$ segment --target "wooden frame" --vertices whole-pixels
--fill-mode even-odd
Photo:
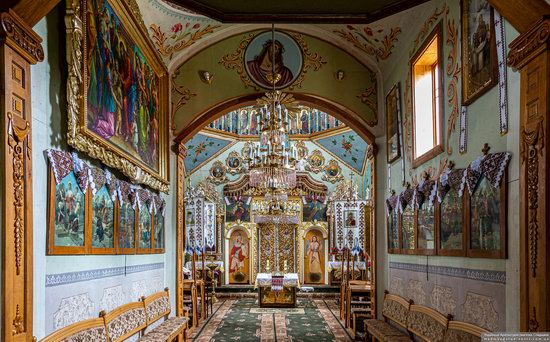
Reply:
[[[136,229],[136,254],[152,254],[153,250],[153,243],[154,221],[154,217],[148,207],[146,203],[142,203],[140,208],[136,209],[137,215],[137,220],[138,218]],[[149,226],[150,237],[149,240],[149,247],[144,248],[140,247],[141,241],[141,233],[140,228],[141,212],[148,212],[149,218],[150,219]]]
[[[387,163],[390,164],[401,157],[401,134],[402,130],[401,123],[401,112],[400,89],[399,81],[390,90],[386,96],[385,105],[386,138],[387,159]],[[395,137],[395,154],[390,155],[392,143],[390,141],[390,136],[394,139]],[[393,124],[390,126],[390,117]],[[393,112],[389,110],[393,108]]]
[[[461,69],[462,89],[462,105],[469,105],[497,84],[498,80],[498,65],[496,45],[494,15],[494,9],[486,2],[488,7],[482,11],[477,11],[478,18],[475,19],[478,25],[475,32],[470,31],[471,14],[469,10],[471,0],[461,0],[461,26],[462,30],[461,55],[462,71]],[[476,80],[477,85],[471,85],[470,82],[475,76],[472,68],[476,66],[481,61],[483,65],[482,70],[476,70],[477,76],[482,80]],[[478,35],[485,35],[485,42],[480,42],[477,49],[471,46],[472,40],[479,40]],[[487,24],[483,19],[483,14],[487,14],[487,10],[489,13],[489,23]],[[478,55],[472,56],[478,48],[482,50],[478,52]],[[484,27],[480,26],[480,20]]]
[[[434,215],[433,220],[434,227],[433,231],[434,237],[434,249],[422,248],[419,247],[419,235],[420,237],[419,228],[420,227],[419,220],[419,214],[421,209],[417,208],[415,211],[415,230],[416,234],[415,239],[415,254],[420,255],[436,255],[437,251],[437,236],[439,220],[438,221],[439,215],[439,205],[436,199],[433,204]],[[422,205],[428,205],[427,201],[424,201]]]
[[[399,254],[400,252],[401,241],[400,224],[400,215],[397,213],[392,209],[389,216],[386,216],[387,220],[386,228],[387,240],[387,245],[388,253],[391,254]],[[390,216],[395,224],[395,229],[397,229],[397,241],[396,248],[391,248],[392,245],[390,241]]]
[[[55,246],[55,209],[57,205],[56,198],[56,183],[52,166],[49,164],[48,189],[48,230],[47,255],[60,255],[83,254],[87,254],[89,250],[91,234],[88,233],[89,229],[88,221],[89,213],[90,191],[88,188],[84,195],[84,215],[83,246]],[[78,183],[74,185],[78,188]]]
[[[466,231],[468,232],[467,237],[467,256],[479,258],[507,258],[507,202],[507,172],[504,172],[499,188],[499,219],[500,227],[499,231],[500,235],[499,242],[499,250],[481,250],[472,248],[471,237],[472,237],[471,224],[471,209],[472,205],[471,201],[471,197],[476,194],[477,188],[476,188],[471,196],[468,196],[468,202],[466,208],[466,216],[467,220],[465,223]],[[481,183],[483,177],[480,180]],[[490,184],[488,186],[493,187]]]
[[[436,310],[427,306],[411,304],[409,309],[409,313],[415,311],[413,312],[418,312],[425,315],[430,317],[445,327],[446,331],[449,321],[449,316],[445,316]],[[411,328],[410,319],[406,327],[409,332],[419,337],[424,341],[433,341],[433,339],[425,335],[419,331]]]
[[[461,331],[471,335],[473,335],[479,338],[480,338],[483,333],[488,333],[489,331],[487,330],[472,324],[460,321],[449,320],[447,330],[452,330]]]
[[[67,91],[68,111],[68,127],[67,142],[76,149],[110,166],[119,170],[135,182],[145,184],[155,189],[167,192],[169,183],[168,134],[168,74],[160,56],[155,49],[140,18],[139,8],[134,0],[69,0],[67,4],[67,60],[69,67]],[[99,33],[89,28],[94,27],[89,21],[104,15],[108,16],[110,21],[121,34],[116,46],[108,49],[119,53],[109,55],[105,64],[111,63],[110,69],[116,70],[129,63],[138,71],[137,88],[134,92],[121,86],[114,86],[114,93],[102,98],[95,95],[101,85],[108,81],[96,76],[101,73],[89,69],[102,67],[94,62],[98,57],[93,45],[88,47],[89,41],[96,42]],[[152,118],[145,122],[129,120],[130,116],[124,113],[132,111],[134,106],[141,104],[144,112],[154,105]],[[89,13],[88,1],[96,1],[101,3],[98,10],[102,13]],[[147,156],[158,152],[158,160],[147,160]],[[158,132],[143,131],[148,127],[158,127]],[[138,126],[139,141],[137,143],[133,132]],[[125,95],[131,103],[123,105],[121,100]],[[125,78],[123,74],[116,72],[112,77]],[[95,24],[96,30],[100,30],[101,25]],[[150,141],[155,140],[151,148]]]
[[[411,98],[413,115],[412,116],[412,148],[413,158],[412,167],[415,168],[438,155],[444,151],[444,135],[443,137],[444,121],[443,88],[443,66],[442,51],[443,43],[442,22],[439,22],[425,40],[421,46],[410,60],[411,84]],[[435,93],[432,94],[434,110],[438,106],[439,117],[434,117],[434,138],[437,138],[438,143],[431,149],[420,156],[416,156],[415,131],[416,122],[415,99],[415,76],[414,67],[419,58],[422,56],[426,49],[434,39],[437,39],[437,63],[435,64],[439,69],[439,100],[437,103]],[[435,110],[434,115],[437,115]]]
[[[134,239],[133,238],[134,244],[134,248],[126,248],[122,247],[120,239],[121,235],[121,209],[120,202],[121,201],[117,200],[118,205],[117,206],[117,220],[118,224],[116,229],[117,233],[117,244],[116,242],[117,250],[117,254],[136,254],[137,248],[137,225],[139,217],[138,216],[138,209],[133,209],[134,215],[134,229],[133,233]],[[132,208],[133,206],[128,197],[125,201],[129,203]]]
[[[408,206],[406,207],[403,213],[399,213],[398,218],[399,216],[399,240],[400,244],[399,246],[400,250],[400,254],[416,254],[416,250],[417,240],[416,230],[417,212],[412,207]],[[404,244],[403,233],[403,216],[404,212],[409,210],[409,208],[412,213],[412,220],[413,228],[412,232],[414,241],[413,244],[413,248],[405,248]]]
[[[85,218],[85,232],[86,240],[89,241],[89,246],[86,247],[87,254],[116,254],[118,237],[119,235],[120,224],[117,220],[117,214],[119,206],[118,203],[118,199],[112,200],[113,204],[113,248],[93,247],[93,237],[95,233],[93,225],[93,200],[96,195],[95,196],[89,188],[88,195],[86,201],[87,213],[89,214]]]
[[[465,190],[462,197],[462,225],[461,223],[462,231],[462,249],[455,249],[457,250],[450,249],[446,249],[441,247],[441,235],[443,208],[443,202],[446,196],[448,196],[449,192],[454,191],[458,192],[458,190],[453,189],[449,189],[445,194],[441,203],[438,203],[438,209],[439,215],[435,218],[438,223],[436,227],[436,245],[437,255],[444,256],[466,256],[467,229],[466,224],[468,220],[466,213],[466,208],[469,204],[468,199],[468,192],[469,191]]]
[[[105,327],[105,323],[104,318],[100,317],[100,318],[89,319],[72,324],[56,331],[44,338],[39,342],[55,342],[64,341],[69,338],[79,333],[84,331],[102,327],[105,328],[105,337],[107,340],[107,331]]]

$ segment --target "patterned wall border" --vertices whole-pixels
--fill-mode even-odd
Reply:
[[[493,283],[506,284],[506,272],[502,271],[484,270],[469,269],[444,266],[430,266],[418,264],[395,262],[390,262],[389,268],[409,271],[426,273],[426,268],[428,268],[428,273],[448,276],[479,281],[481,281]]]
[[[160,263],[156,263],[135,265],[124,267],[117,267],[100,269],[88,270],[73,272],[46,275],[46,287],[51,287],[93,280],[118,276],[134,273],[144,272],[159,269],[164,269],[164,262]]]

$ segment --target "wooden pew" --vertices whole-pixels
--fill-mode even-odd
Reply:
[[[165,290],[146,297],[142,297],[142,301],[145,308],[147,326],[149,326],[161,319],[164,318],[163,322],[152,330],[147,332],[138,342],[145,342],[172,341],[177,338],[181,342],[185,341],[185,331],[186,331],[189,319],[186,317],[169,317],[171,309],[168,287]]]
[[[41,342],[53,342],[76,341],[88,341],[107,342],[107,332],[105,327],[104,318],[96,318],[94,319],[90,319],[75,323],[58,330],[41,340]]]

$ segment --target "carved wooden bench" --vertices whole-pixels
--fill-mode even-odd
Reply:
[[[407,323],[407,328],[409,332],[414,334],[424,341],[431,342],[443,342],[449,321],[452,317],[451,315],[445,316],[434,309],[425,306],[412,304],[410,307]]]
[[[380,341],[410,341],[410,335],[406,332],[410,306],[412,303],[399,296],[391,294],[387,291],[385,291],[382,313],[384,320],[371,319],[365,320],[365,331],[374,338]],[[403,331],[388,323],[390,321],[404,330]]]
[[[469,323],[457,321],[449,321],[448,327],[445,335],[444,342],[480,342],[482,333],[488,333],[489,331],[475,325]]]
[[[107,342],[107,334],[103,318],[96,318],[94,319],[90,319],[75,323],[58,330],[41,340],[41,342],[65,342],[88,341]]]
[[[118,342],[123,341],[127,338],[137,333],[141,333],[147,328],[147,322],[144,304],[141,302],[132,302],[116,308],[110,312],[100,311],[100,317],[103,317],[109,339],[109,342]]]
[[[171,309],[168,287],[165,290],[151,295],[147,297],[142,297],[142,301],[145,308],[146,316],[146,324],[149,326],[161,319],[164,318],[163,322],[152,330],[148,332],[137,341],[141,342],[147,342],[172,341],[178,337],[180,337],[180,341],[185,341],[185,331],[186,331],[189,319],[186,317],[169,317]]]

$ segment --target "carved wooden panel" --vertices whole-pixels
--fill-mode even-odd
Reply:
[[[2,170],[0,184],[2,184],[2,238],[3,242],[2,255],[2,294],[3,326],[1,340],[6,342],[15,341],[32,341],[32,294],[32,261],[32,155],[30,98],[30,64],[43,59],[43,51],[40,44],[41,40],[14,12],[0,13],[0,66],[4,69],[0,73],[0,104],[2,116],[0,127],[3,144],[0,156]]]
[[[177,289],[176,294],[176,316],[183,316],[184,312],[183,307],[183,270],[185,231],[184,227],[185,217],[184,192],[185,175],[184,168],[184,161],[186,154],[185,146],[181,143],[178,147],[176,180],[177,185],[176,194],[177,207],[176,209],[177,221],[176,260],[176,285]]]
[[[548,103],[550,68],[549,70],[550,57],[548,42],[550,38],[550,20],[540,22],[519,37],[510,45],[511,49],[508,58],[508,64],[521,71],[520,96],[520,252],[520,330],[525,331],[546,331],[550,330],[550,270],[550,229],[547,214],[550,209],[549,193],[547,189],[547,183],[550,160],[547,153],[549,140]]]

